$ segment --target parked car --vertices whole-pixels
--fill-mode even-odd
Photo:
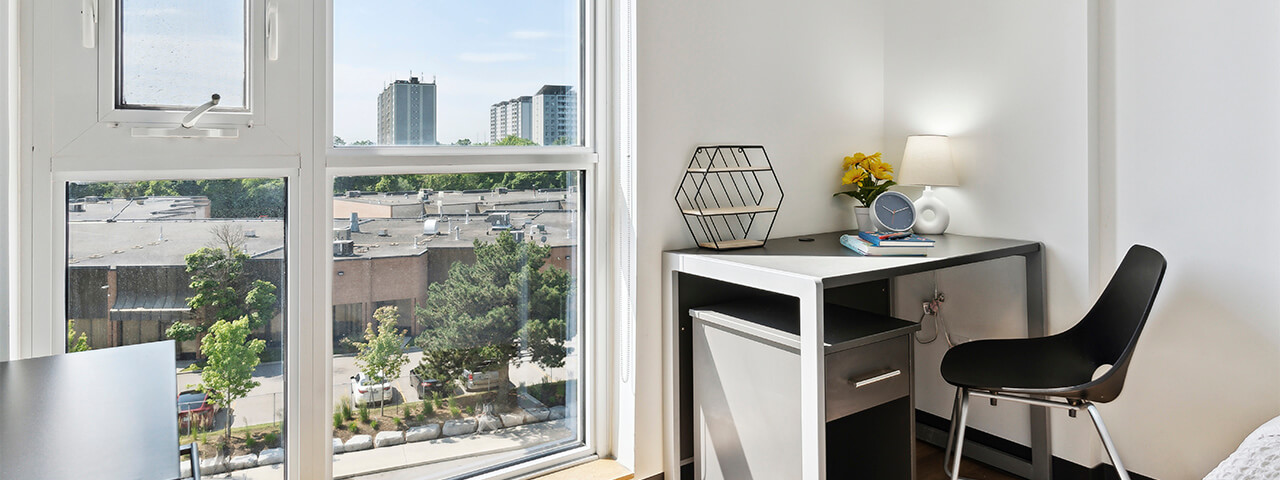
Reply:
[[[394,397],[394,392],[390,382],[378,382],[374,381],[362,373],[350,377],[352,381],[350,385],[352,403],[357,406],[373,403],[382,403],[392,401]]]
[[[212,426],[214,416],[218,407],[209,401],[206,393],[195,390],[188,390],[177,394],[177,412],[179,426],[183,428],[190,426],[193,422],[203,428],[208,428]]]
[[[414,386],[418,394],[418,399],[430,399],[432,393],[437,392],[444,394],[451,393],[447,391],[446,386],[451,382],[434,378],[425,374],[425,372],[415,368],[410,373],[410,379]]]
[[[508,364],[503,363],[492,362],[478,367],[475,371],[464,369],[462,373],[462,378],[464,389],[468,391],[475,391],[496,389],[505,384],[508,380]]]

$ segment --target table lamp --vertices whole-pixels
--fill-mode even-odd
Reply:
[[[948,137],[941,135],[913,135],[908,137],[900,170],[899,183],[905,185],[924,185],[925,189],[921,197],[914,202],[917,212],[914,232],[922,234],[942,234],[949,225],[950,215],[946,207],[934,194],[931,188],[935,186],[957,186],[958,182],[953,163]],[[932,218],[924,212],[932,212]]]

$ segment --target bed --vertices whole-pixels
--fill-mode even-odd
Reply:
[[[1260,426],[1247,436],[1237,449],[1233,452],[1205,477],[1205,480],[1247,480],[1280,479],[1280,417],[1276,417]]]

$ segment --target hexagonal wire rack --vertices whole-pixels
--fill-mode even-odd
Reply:
[[[759,145],[697,146],[675,197],[689,231],[700,247],[718,250],[725,250],[763,246],[767,240],[784,195],[764,147]],[[758,216],[768,216],[768,222],[757,222]]]

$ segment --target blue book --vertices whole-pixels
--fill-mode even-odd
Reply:
[[[913,233],[903,232],[859,232],[857,236],[873,246],[880,247],[930,247],[934,246],[935,241],[931,239]]]
[[[840,240],[842,245],[863,255],[870,256],[927,256],[927,248],[923,246],[889,247],[876,246],[872,245],[864,239],[857,236],[849,235],[841,235]]]

